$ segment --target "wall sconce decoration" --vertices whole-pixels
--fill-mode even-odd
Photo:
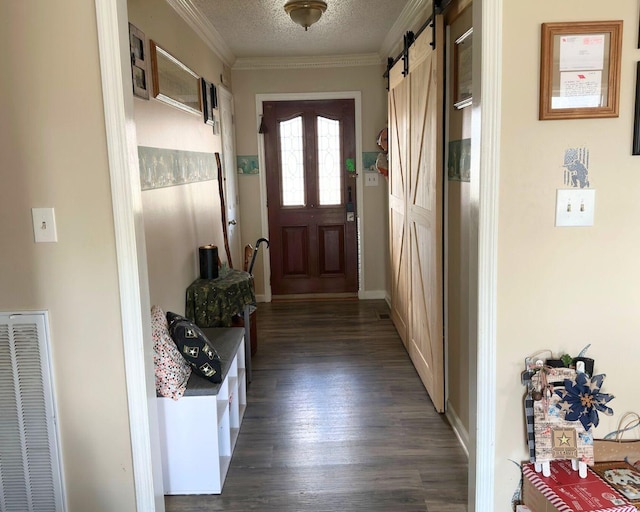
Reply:
[[[318,21],[327,8],[326,2],[322,0],[291,0],[285,4],[284,9],[294,22],[302,26],[307,31],[309,27]]]

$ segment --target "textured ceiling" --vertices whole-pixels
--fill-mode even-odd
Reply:
[[[293,23],[284,10],[285,0],[191,0],[192,4],[218,32],[236,58],[326,56],[378,53],[387,34],[410,0],[326,0],[328,7],[320,20],[305,32],[303,28]]]

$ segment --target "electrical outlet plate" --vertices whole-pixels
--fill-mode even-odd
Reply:
[[[32,208],[32,215],[34,234],[34,239],[36,243],[45,242],[57,242],[57,233],[55,221],[55,213],[53,208]]]
[[[366,172],[365,175],[365,186],[378,186],[378,173],[376,172]]]
[[[555,225],[559,227],[566,226],[593,226],[594,222],[595,198],[595,190],[591,189],[557,189],[556,212],[556,218]]]

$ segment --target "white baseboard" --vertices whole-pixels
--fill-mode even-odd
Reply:
[[[370,290],[366,291],[358,291],[358,298],[361,300],[372,300],[385,299],[386,295],[386,291],[382,290]]]
[[[390,300],[388,295],[386,291],[382,290],[372,290],[368,291],[362,291],[358,292],[358,298],[361,300],[375,300],[384,299],[389,305]],[[256,302],[271,302],[270,297],[268,300],[266,294],[256,294]]]
[[[462,447],[465,452],[468,460],[469,456],[469,435],[467,431],[464,427],[460,419],[454,409],[451,405],[450,401],[447,401],[447,408],[445,414],[454,431],[459,440]]]

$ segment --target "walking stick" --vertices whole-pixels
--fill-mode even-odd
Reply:
[[[223,230],[224,244],[229,268],[233,268],[231,254],[229,245],[227,229],[226,210],[224,192],[222,167],[220,155],[217,151],[215,154],[218,176],[218,183],[221,208],[222,230]]]

